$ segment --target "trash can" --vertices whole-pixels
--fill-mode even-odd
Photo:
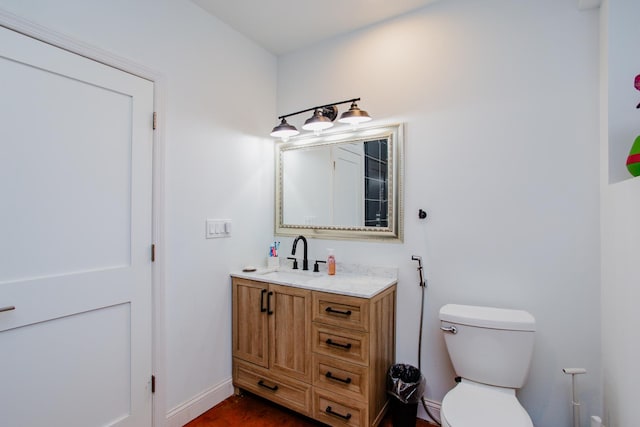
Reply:
[[[425,379],[416,367],[406,364],[395,364],[389,370],[387,378],[388,393],[391,397],[390,402],[390,407],[392,414],[393,427],[415,427],[418,404],[423,395],[425,387]]]

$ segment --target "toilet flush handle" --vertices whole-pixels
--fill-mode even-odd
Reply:
[[[454,326],[441,326],[440,328],[442,331],[454,334],[457,334],[457,328]]]

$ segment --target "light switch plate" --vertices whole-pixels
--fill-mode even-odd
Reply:
[[[230,219],[206,219],[206,225],[205,236],[207,239],[229,237],[231,236],[232,222]]]

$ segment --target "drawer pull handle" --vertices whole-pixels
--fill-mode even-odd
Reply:
[[[327,372],[325,375],[327,379],[329,379],[341,382],[346,384],[350,384],[352,380],[349,376],[345,379],[333,376],[331,372]]]
[[[349,316],[352,314],[351,310],[343,311],[338,310],[334,309],[331,307],[327,307],[325,311],[329,313],[337,314],[342,315]]]
[[[266,288],[261,290],[260,305],[260,311],[262,312],[266,312],[267,310],[268,309],[264,308],[264,297],[267,292]]]
[[[6,312],[10,311],[15,310],[15,306],[7,306],[5,307],[0,307],[0,312]]]
[[[327,406],[325,410],[325,412],[331,415],[341,418],[345,420],[349,420],[352,416],[349,412],[345,415],[333,411],[331,406]]]
[[[327,345],[332,346],[333,346],[348,350],[351,349],[352,345],[351,343],[343,344],[334,342],[330,339],[327,339],[326,342]]]
[[[268,389],[272,391],[277,391],[278,389],[278,385],[270,386],[266,384],[265,384],[263,380],[260,380],[257,385]]]

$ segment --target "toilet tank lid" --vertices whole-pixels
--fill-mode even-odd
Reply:
[[[523,310],[518,310],[488,307],[453,304],[447,304],[440,309],[439,316],[440,320],[458,324],[496,329],[524,331],[535,331],[535,318],[529,313]]]

